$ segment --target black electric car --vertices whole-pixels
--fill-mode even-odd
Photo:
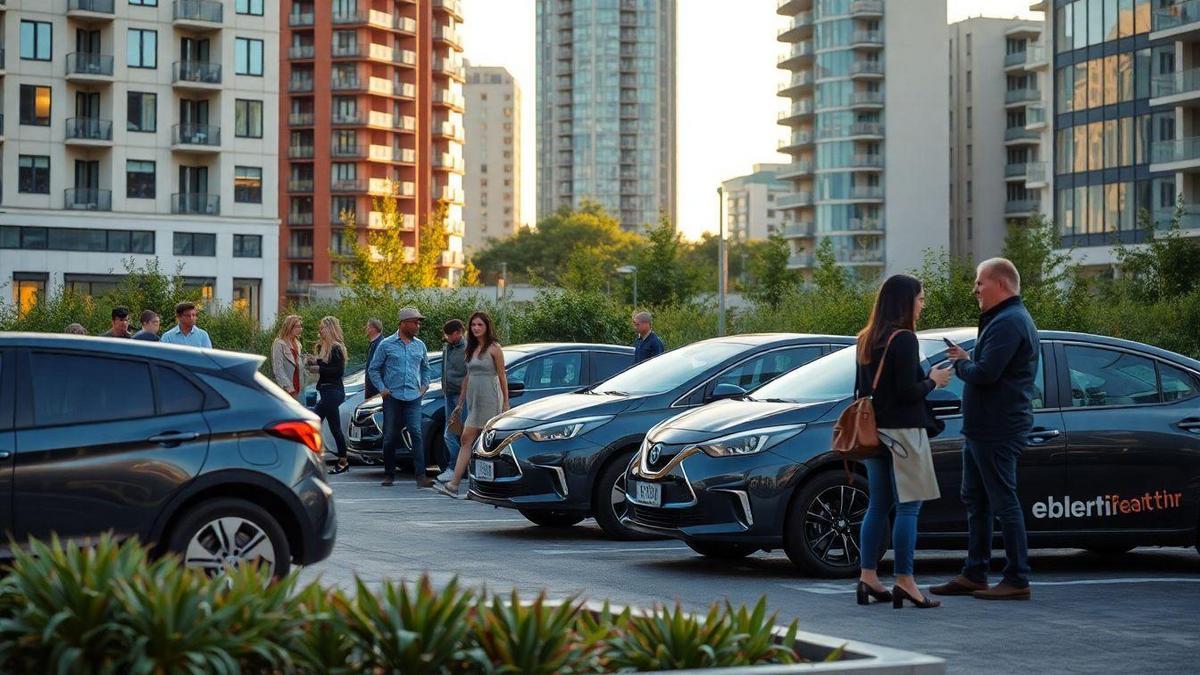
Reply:
[[[332,490],[326,482],[318,420],[258,371],[263,357],[148,342],[62,335],[0,333],[0,530],[5,534],[1,558],[11,554],[6,543],[59,536],[84,543],[107,531],[119,538],[136,537],[157,550],[179,553],[187,564],[216,574],[227,565],[255,562],[284,575],[293,563],[315,563],[329,556],[335,541],[336,525]]]
[[[573,391],[602,380],[630,366],[633,354],[632,347],[600,344],[548,343],[530,343],[503,348],[511,407],[559,393]],[[432,382],[422,401],[422,441],[430,471],[444,463],[444,444],[443,432],[445,424],[444,398],[441,385],[441,353],[431,353]],[[361,403],[351,416],[347,438],[348,452],[366,463],[374,464],[382,461],[382,397],[376,396]],[[401,461],[411,462],[411,452],[406,448],[399,448],[397,455]]]
[[[826,576],[854,575],[859,565],[858,534],[867,503],[866,482],[861,470],[848,485],[842,462],[830,454],[833,424],[851,400],[855,376],[855,350],[849,349],[808,364],[739,400],[713,404],[677,416],[652,429],[628,472],[628,525],[640,531],[679,538],[701,554],[730,558],[781,547],[806,572]],[[1035,422],[1019,464],[1018,485],[1032,547],[1075,547],[1105,552],[1123,552],[1139,545],[1183,546],[1196,544],[1200,516],[1200,362],[1155,347],[1113,338],[1065,332],[1041,331],[1041,363],[1035,385]],[[942,498],[925,503],[920,518],[919,546],[963,548],[966,538],[965,511],[959,496],[961,475],[961,380],[953,377],[949,387],[931,393],[932,409],[946,422],[946,430],[931,441]],[[918,335],[926,368],[945,360],[943,336],[971,350],[977,333],[974,329],[924,331]]]
[[[854,339],[840,336],[785,334],[757,334],[712,339],[690,344],[637,365],[585,391],[551,397],[516,408],[493,419],[477,441],[469,471],[471,500],[518,510],[533,523],[550,526],[570,526],[592,515],[608,536],[627,539],[638,535],[620,522],[626,509],[623,475],[626,467],[650,427],[676,414],[719,399],[740,396],[794,368],[852,343]]]

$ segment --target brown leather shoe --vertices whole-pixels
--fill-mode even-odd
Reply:
[[[1031,589],[1028,585],[1022,588],[1011,585],[1007,582],[1002,581],[989,589],[976,591],[973,594],[974,598],[988,600],[1031,600]]]
[[[424,488],[431,488],[434,484],[433,480],[425,476],[421,476],[416,479],[416,484],[419,489]]]
[[[944,584],[930,587],[929,591],[936,595],[949,596],[970,595],[977,592],[989,590],[987,585],[976,582],[961,575],[959,575]]]

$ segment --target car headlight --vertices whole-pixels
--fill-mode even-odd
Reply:
[[[610,421],[614,417],[610,415],[589,417],[554,422],[534,427],[525,431],[525,435],[530,439],[536,442],[566,440],[574,438],[590,431]]]
[[[797,424],[756,429],[719,438],[694,445],[711,457],[725,457],[750,455],[759,453],[793,437],[805,428],[806,424]]]

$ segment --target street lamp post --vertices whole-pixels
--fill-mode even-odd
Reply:
[[[635,311],[637,308],[637,267],[633,265],[627,265],[616,268],[616,272],[623,274],[632,274],[633,290],[633,304]]]
[[[718,245],[718,297],[719,301],[718,314],[718,336],[724,336],[726,329],[727,258],[725,235],[725,221],[723,215],[724,204],[722,187],[718,187],[717,191],[719,203],[718,208],[719,230]]]

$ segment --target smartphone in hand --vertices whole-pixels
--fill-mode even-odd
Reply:
[[[942,339],[945,344],[948,348],[955,348],[957,345],[953,342],[947,338],[943,337]]]

